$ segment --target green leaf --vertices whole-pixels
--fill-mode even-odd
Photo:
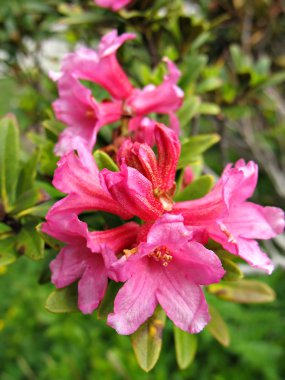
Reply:
[[[110,281],[108,285],[108,287],[104,297],[102,301],[99,306],[97,315],[98,319],[106,319],[109,313],[113,312],[114,302],[114,300],[118,292],[122,285],[122,283],[114,282],[115,281]]]
[[[26,191],[19,196],[13,206],[10,212],[10,214],[14,215],[19,213],[30,208],[38,203],[42,202],[47,199],[47,194],[39,189],[32,188],[32,189]]]
[[[198,109],[198,113],[202,114],[211,115],[217,115],[221,113],[221,111],[220,107],[216,104],[207,102],[204,102],[200,104]]]
[[[131,342],[139,365],[144,371],[149,372],[155,365],[159,357],[161,349],[162,343],[162,334],[165,323],[166,315],[159,305],[153,315],[153,316],[146,321],[131,337]]]
[[[258,281],[252,280],[242,280],[238,281],[225,283],[213,284],[207,287],[207,290],[212,294],[224,300],[239,303],[262,303],[271,302],[275,300],[275,293],[273,289],[268,285],[264,283]]]
[[[48,201],[40,204],[26,209],[20,212],[16,215],[18,219],[28,215],[36,216],[41,217],[45,217],[45,216],[52,205],[53,205],[55,201]]]
[[[17,194],[18,196],[31,190],[34,185],[35,180],[37,172],[37,167],[39,156],[39,151],[37,150],[31,155],[30,159],[21,166],[18,183],[17,190]]]
[[[9,238],[1,240],[0,241],[0,266],[8,265],[12,263],[16,260],[17,256],[17,253],[15,247],[15,238],[13,237],[9,237]]]
[[[228,281],[237,281],[243,278],[244,276],[243,272],[240,269],[236,263],[231,260],[224,258],[222,260],[221,258],[223,268],[226,272],[226,273],[223,278],[223,280]]]
[[[174,333],[175,347],[176,357],[177,363],[180,369],[185,369],[191,365],[194,359],[197,349],[197,336],[186,332],[181,330],[177,327],[174,324]]]
[[[195,136],[190,137],[181,143],[181,152],[178,164],[178,169],[184,168],[190,163],[194,161],[204,152],[209,148],[220,140],[220,136],[217,134],[203,134]]]
[[[191,183],[182,191],[174,197],[174,200],[179,202],[189,200],[198,199],[206,195],[211,189],[214,183],[214,179],[213,176],[209,175],[204,175],[199,178],[195,180]]]
[[[201,103],[201,99],[199,97],[195,96],[190,96],[185,99],[183,103],[183,106],[178,110],[177,115],[179,119],[181,127],[181,128],[185,128],[193,117],[197,114],[199,107]]]
[[[29,222],[24,225],[21,229],[19,233],[16,237],[16,249],[22,254],[34,260],[38,260],[44,258],[44,242],[39,235],[36,230],[36,224],[33,222]]]
[[[0,124],[0,185],[1,197],[5,211],[9,212],[15,200],[16,189],[18,176],[19,166],[19,131],[16,119],[13,115],[9,115],[1,119]]]
[[[57,289],[52,292],[48,297],[45,304],[45,308],[49,311],[53,313],[68,313],[78,311],[77,301],[78,297],[77,290],[77,283],[68,287],[61,289]]]
[[[206,92],[214,90],[222,86],[223,82],[221,79],[222,78],[215,77],[211,77],[206,79],[197,86],[197,92],[201,94]]]
[[[213,305],[209,305],[209,311],[211,318],[211,319],[206,328],[215,339],[221,344],[226,347],[228,347],[230,343],[230,337],[228,328],[225,322],[219,312]]]
[[[118,167],[108,154],[101,150],[96,150],[94,153],[94,157],[100,171],[101,170],[105,168],[109,169],[111,171],[118,171],[119,169]]]

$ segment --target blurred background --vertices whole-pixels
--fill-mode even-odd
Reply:
[[[115,28],[121,32],[136,31],[138,38],[125,44],[119,51],[119,58],[135,86],[160,83],[166,69],[160,62],[163,56],[167,56],[178,64],[182,74],[179,84],[185,92],[185,101],[178,114],[184,136],[217,132],[222,136],[221,142],[207,152],[204,158],[206,172],[219,176],[226,163],[242,158],[255,160],[260,165],[260,178],[254,201],[283,208],[285,204],[285,39],[285,2],[281,0],[218,0],[184,1],[149,0],[133,1],[128,9],[115,13],[97,7],[92,0],[72,1],[50,0],[0,0],[0,114],[13,113],[17,116],[21,135],[21,159],[25,160],[34,151],[37,156],[36,184],[46,182],[45,190],[48,195],[53,196],[50,184],[57,159],[53,154],[53,146],[62,127],[53,117],[51,102],[57,98],[56,87],[47,75],[50,70],[58,70],[63,56],[83,44],[95,48],[100,38],[106,31]],[[284,235],[264,244],[264,248],[271,256],[276,266],[275,272],[269,277],[250,271],[248,275],[270,284],[276,290],[277,298],[272,304],[258,305],[242,305],[214,300],[228,325],[231,337],[230,347],[224,348],[206,331],[199,334],[196,356],[191,366],[183,371],[178,370],[175,357],[172,329],[169,322],[164,332],[162,353],[156,368],[147,375],[138,367],[132,349],[129,337],[119,336],[94,315],[85,317],[79,313],[58,315],[49,313],[44,307],[45,301],[53,286],[45,282],[43,269],[48,263],[33,261],[24,256],[7,266],[5,260],[0,262],[0,380],[33,380],[150,379],[249,380],[256,378],[263,380],[280,380],[285,378],[284,350],[285,346],[285,239]],[[108,140],[111,133],[105,130],[100,137]],[[43,217],[46,210],[42,209],[36,216]]]

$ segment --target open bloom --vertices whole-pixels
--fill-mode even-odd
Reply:
[[[75,148],[79,137],[86,145],[89,150],[93,148],[98,130],[104,125],[121,119],[128,123],[129,131],[134,133],[139,132],[142,123],[146,115],[150,113],[168,114],[173,128],[178,134],[179,130],[178,120],[174,113],[181,105],[183,100],[183,91],[176,85],[181,73],[170,59],[164,58],[168,68],[168,73],[161,84],[157,86],[149,85],[142,89],[134,88],[117,60],[116,51],[126,40],[133,39],[136,35],[129,33],[125,33],[118,37],[116,30],[107,34],[102,38],[97,51],[86,48],[82,48],[75,52],[67,55],[63,61],[61,73],[52,77],[58,81],[59,99],[53,105],[57,118],[69,127],[64,131],[56,148],[56,153],[60,155]],[[101,86],[108,91],[111,97],[108,101],[98,103],[92,96],[92,92],[81,84],[79,80],[88,80]]]
[[[219,281],[224,274],[220,260],[213,252],[208,250],[201,244],[197,240],[194,232],[184,226],[182,216],[165,214],[154,223],[149,230],[145,242],[141,242],[128,258],[124,257],[114,264],[119,273],[120,279],[126,282],[117,295],[114,305],[114,313],[109,315],[107,322],[121,334],[131,334],[152,315],[157,305],[160,304],[170,319],[180,328],[191,333],[196,333],[202,330],[210,318],[205,298],[200,285],[208,285]]]
[[[99,231],[89,232],[86,223],[80,221],[75,214],[57,213],[52,210],[47,216],[47,222],[42,226],[42,231],[67,244],[50,264],[52,275],[51,279],[54,285],[58,288],[64,288],[78,280],[78,308],[85,314],[91,313],[96,309],[103,298],[107,287],[108,277],[115,278],[109,270],[110,266],[116,259],[115,254],[119,252],[124,248],[131,245],[136,239],[136,235],[138,227],[136,223],[130,222],[119,227],[104,231]]]
[[[219,243],[230,252],[242,258],[254,267],[264,270],[270,274],[273,269],[273,264],[269,258],[260,248],[255,239],[269,239],[283,232],[284,228],[284,213],[281,209],[274,207],[264,207],[247,201],[252,195],[256,187],[258,175],[258,166],[252,161],[246,164],[243,160],[239,160],[233,168],[231,164],[226,167],[220,179],[212,191],[207,195],[201,199],[177,203],[174,207],[174,211],[184,216],[186,225],[194,226],[199,225],[206,229],[210,237]]]
[[[129,4],[132,0],[95,0],[95,3],[99,6],[103,8],[108,8],[114,11],[117,11]]]

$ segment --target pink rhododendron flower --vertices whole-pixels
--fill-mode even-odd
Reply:
[[[154,131],[154,135],[158,153],[157,158],[152,149],[146,144],[136,142],[134,143],[129,140],[125,141],[118,153],[117,160],[121,167],[121,172],[112,172],[106,169],[101,172],[106,186],[113,198],[129,213],[137,216],[146,221],[154,220],[165,211],[171,210],[173,203],[172,199],[175,189],[175,178],[176,168],[180,152],[180,144],[177,135],[170,129],[165,127],[161,124],[156,124]]]
[[[117,11],[129,4],[132,0],[95,0],[95,3],[99,6],[103,8],[108,8],[114,11]]]
[[[224,171],[221,178],[212,191],[202,199],[177,203],[174,207],[174,212],[180,213],[184,216],[186,225],[198,225],[206,228],[211,238],[219,243],[230,252],[239,256],[253,266],[271,273],[273,269],[273,264],[266,254],[260,249],[255,239],[269,239],[283,232],[284,228],[284,214],[281,209],[274,207],[263,207],[246,201],[253,193],[257,184],[258,168],[256,164],[251,161],[247,164],[242,160],[239,160],[234,167],[228,165]]]
[[[86,141],[86,146],[91,150],[95,143],[98,130],[103,126],[121,119],[128,123],[129,131],[135,134],[140,133],[142,123],[146,128],[145,116],[150,113],[168,114],[173,128],[179,134],[179,122],[174,112],[181,106],[183,99],[183,91],[176,85],[181,73],[170,59],[164,58],[168,68],[168,73],[161,84],[157,86],[149,85],[141,90],[133,87],[117,60],[115,51],[127,40],[132,39],[136,35],[127,33],[118,36],[116,30],[104,35],[99,45],[98,52],[87,48],[80,49],[74,53],[68,54],[64,59],[62,67],[62,73],[53,77],[58,81],[58,85],[60,98],[54,102],[55,116],[69,127],[63,132],[55,152],[60,155],[77,147],[79,138]],[[84,87],[78,80],[88,80],[102,86],[110,93],[111,99],[106,102],[99,103],[95,101],[90,90]]]
[[[87,227],[86,223],[80,221],[75,214],[65,214],[61,215],[52,211],[47,216],[47,222],[43,224],[42,231],[66,243],[67,244],[50,264],[50,268],[52,273],[52,283],[58,288],[64,288],[78,280],[78,308],[85,314],[92,313],[98,306],[104,296],[107,287],[108,277],[114,277],[109,270],[110,266],[116,259],[115,253],[117,253],[134,242],[136,238],[138,227],[136,223],[131,222],[119,227],[110,230],[94,232],[89,233]]]
[[[108,316],[108,323],[121,334],[131,334],[152,315],[157,305],[160,304],[170,319],[180,328],[191,333],[197,333],[203,329],[210,319],[206,302],[200,285],[205,285],[217,282],[221,279],[224,273],[221,263],[217,256],[195,240],[193,232],[184,226],[182,216],[165,214],[156,221],[149,230],[146,241],[140,243],[133,254],[128,258],[124,257],[114,264],[119,273],[120,279],[126,282],[117,295],[114,305],[114,313]]]
[[[91,151],[95,143],[98,129],[103,125],[114,122],[120,119],[121,115],[121,103],[116,101],[97,103],[90,90],[85,87],[74,77],[68,74],[64,74],[58,81],[58,87],[60,98],[53,103],[53,108],[57,119],[69,126],[61,134],[58,142],[55,148],[55,154],[62,155],[67,150],[66,147],[70,150],[76,149],[79,144],[78,141],[86,145]]]

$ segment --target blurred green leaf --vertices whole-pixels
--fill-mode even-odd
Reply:
[[[238,266],[238,265],[231,260],[224,258],[222,259],[221,259],[223,267],[226,272],[226,273],[223,278],[223,280],[228,281],[237,281],[243,278],[244,277],[243,273]]]
[[[19,166],[19,130],[16,119],[13,115],[8,115],[0,120],[0,183],[1,197],[4,207],[5,211],[9,212],[15,200],[15,196],[18,176]]]
[[[105,168],[109,169],[111,171],[117,171],[119,170],[118,167],[109,155],[104,152],[105,151],[100,150],[96,150],[93,155],[98,166],[99,170],[101,170]]]
[[[185,128],[193,117],[197,114],[201,101],[199,97],[195,96],[188,96],[184,101],[182,107],[178,110],[177,115],[179,119],[181,127],[181,128]]]
[[[181,330],[177,327],[174,324],[174,330],[175,350],[177,363],[180,369],[185,369],[191,365],[194,360],[197,349],[197,336],[186,332]]]
[[[16,249],[22,254],[34,260],[38,260],[44,258],[44,242],[39,235],[36,230],[36,224],[33,222],[28,222],[23,226],[19,232],[16,237]]]
[[[131,335],[131,340],[134,351],[138,362],[140,366],[144,371],[149,372],[155,365],[159,357],[161,349],[162,341],[162,335],[163,329],[165,324],[166,316],[164,312],[159,305],[152,317],[147,320],[135,333]]]
[[[211,189],[214,183],[214,179],[213,176],[209,175],[203,175],[189,184],[189,185],[174,197],[174,200],[178,202],[189,200],[191,200],[201,198],[207,194]]]
[[[230,337],[227,325],[226,324],[219,312],[213,305],[209,305],[209,311],[211,318],[211,319],[206,328],[217,341],[221,344],[226,347],[228,347],[230,343]]]
[[[252,280],[239,280],[241,281],[230,282],[226,283],[222,282],[218,284],[213,284],[207,287],[208,291],[218,297],[226,301],[241,303],[262,303],[271,302],[275,300],[275,292],[271,287],[264,283],[258,281]]]
[[[10,237],[0,241],[0,266],[8,265],[12,263],[16,260],[17,256],[17,252],[15,248],[15,237]]]
[[[199,156],[209,148],[220,140],[220,136],[216,134],[203,134],[195,136],[190,137],[181,143],[181,152],[177,168],[180,169],[185,167]]]
[[[17,188],[17,202],[19,197],[19,196],[28,191],[32,191],[32,188],[34,185],[35,180],[37,172],[37,167],[39,156],[39,152],[37,149],[26,162],[22,164],[20,170],[18,183]]]
[[[198,109],[198,113],[208,115],[217,115],[222,112],[220,108],[219,105],[212,103],[206,102],[204,102],[200,104]]]
[[[45,308],[49,311],[53,313],[68,313],[78,311],[77,301],[78,297],[77,290],[77,283],[68,287],[54,290],[48,297],[46,301]]]
[[[201,94],[205,93],[206,92],[214,90],[222,86],[223,82],[220,78],[215,77],[211,77],[204,80],[197,86],[197,92]]]

